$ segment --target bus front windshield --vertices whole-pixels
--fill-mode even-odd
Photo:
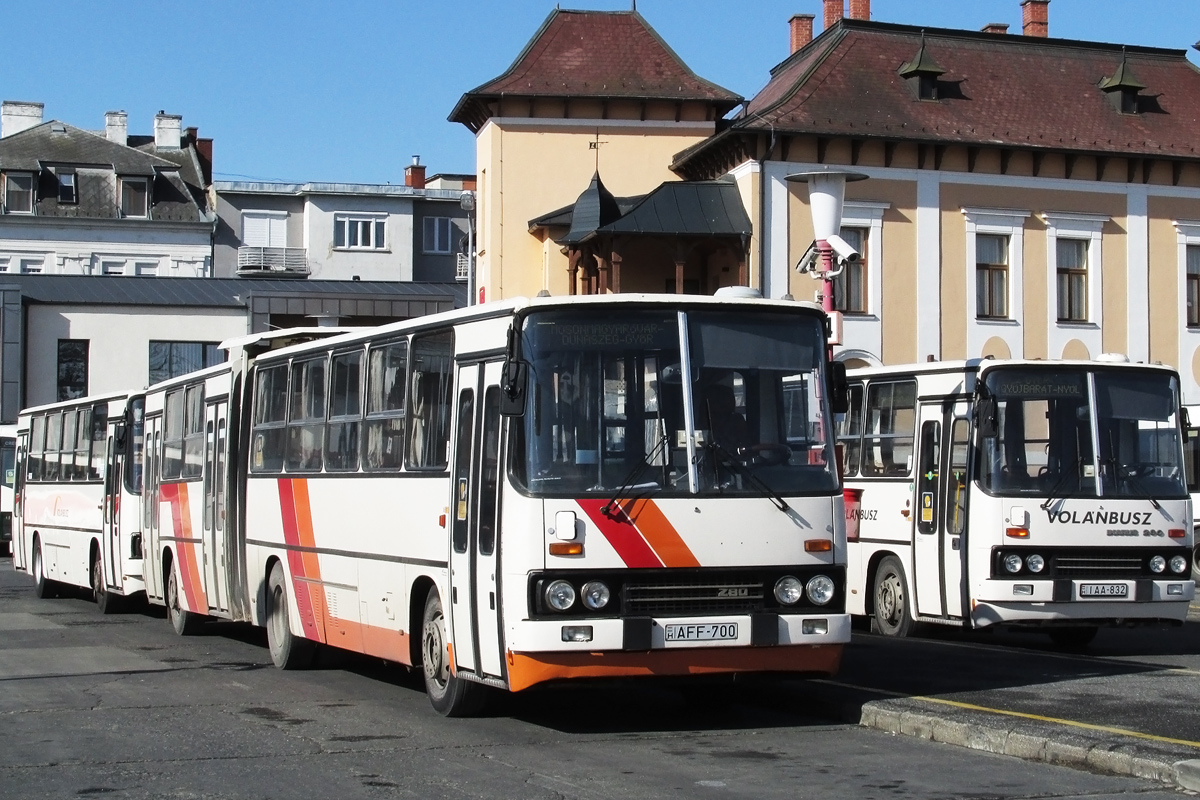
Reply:
[[[995,399],[995,437],[980,437],[980,483],[995,494],[1061,497],[1183,498],[1186,494],[1178,413],[1179,386],[1175,377],[1159,371],[1140,373],[1129,370],[1056,369],[993,369],[984,378],[984,396]]]
[[[513,475],[530,493],[553,495],[686,495],[830,494],[837,489],[824,389],[824,353],[820,320],[811,315],[780,312],[639,310],[607,312],[582,310],[530,313],[522,329],[523,354],[530,371],[522,448],[518,437]]]

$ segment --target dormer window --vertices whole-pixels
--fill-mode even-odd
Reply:
[[[33,193],[34,179],[31,173],[6,173],[5,177],[5,200],[4,209],[5,213],[26,214],[33,214]]]
[[[59,204],[76,204],[78,200],[76,180],[76,174],[73,172],[61,172],[57,175],[58,185],[58,200]]]
[[[144,218],[148,216],[148,187],[146,178],[121,178],[120,183],[120,195],[121,213],[123,217]]]
[[[1099,88],[1109,96],[1110,100],[1121,114],[1137,115],[1140,110],[1140,91],[1146,88],[1134,75],[1128,64],[1126,54],[1123,48],[1122,61],[1114,74],[1101,80]]]
[[[915,57],[901,66],[899,73],[901,77],[914,84],[917,92],[918,99],[925,101],[936,101],[940,100],[939,84],[940,78],[945,72],[929,54],[922,34],[921,45]]]

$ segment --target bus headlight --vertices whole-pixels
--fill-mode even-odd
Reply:
[[[1181,555],[1177,555],[1172,557],[1169,563],[1171,571],[1177,574],[1181,574],[1187,569],[1187,559]]]
[[[1161,573],[1165,570],[1167,563],[1165,558],[1161,555],[1154,555],[1149,560],[1148,565],[1150,570],[1155,573]]]
[[[565,611],[571,608],[576,599],[576,591],[570,582],[559,579],[550,583],[545,590],[546,603],[552,608],[558,611]]]
[[[817,575],[808,581],[806,587],[806,593],[809,600],[816,605],[824,605],[830,602],[834,596],[835,586],[832,579],[823,575]]]
[[[1045,566],[1045,561],[1043,557],[1037,554],[1033,554],[1026,557],[1025,564],[1031,573],[1041,573]]]
[[[776,599],[780,604],[789,606],[798,603],[804,595],[804,587],[800,580],[793,576],[784,576],[777,581],[774,587],[774,595]]]
[[[584,606],[591,610],[600,610],[607,606],[611,598],[611,592],[608,586],[601,581],[589,581],[582,586],[582,601]]]
[[[1014,553],[1006,556],[1003,561],[1003,565],[1008,572],[1014,574],[1019,573],[1022,568],[1023,560],[1021,556]]]

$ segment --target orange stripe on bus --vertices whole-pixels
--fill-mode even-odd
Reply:
[[[295,515],[297,541],[300,546],[306,548],[316,548],[307,478],[291,479],[291,484]],[[297,591],[307,591],[321,642],[330,643],[330,614],[324,588],[320,583],[306,581],[298,584]],[[317,582],[323,580],[318,553],[301,551],[300,557],[303,564],[303,576]]]
[[[180,542],[178,550],[188,552],[188,557],[182,561],[187,567],[184,580],[191,583],[192,589],[190,602],[194,604],[189,610],[204,614],[208,613],[208,606],[201,566],[203,554],[202,545],[192,542]],[[188,484],[181,484],[176,486],[182,524],[182,537],[188,539],[193,538],[192,518],[190,508]]]
[[[666,567],[670,568],[699,567],[700,563],[676,530],[653,500],[646,499],[635,503],[628,513],[638,529]]]

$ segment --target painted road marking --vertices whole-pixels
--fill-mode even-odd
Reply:
[[[1121,728],[1035,714],[995,708],[974,704],[927,696],[917,696],[828,680],[816,679],[811,682],[865,691],[892,697],[903,698],[971,710],[998,714],[1121,735],[1159,742],[1186,746],[1200,749],[1200,742],[1161,736]]]

